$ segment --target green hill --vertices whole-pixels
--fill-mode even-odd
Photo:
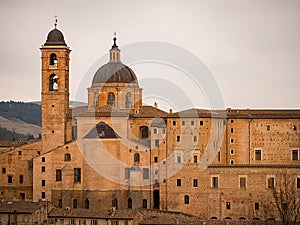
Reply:
[[[37,105],[38,104],[30,103],[18,102],[10,101],[6,102],[2,101],[1,103],[0,101],[0,116],[1,116],[8,119],[18,119],[27,123],[33,124],[39,126],[41,126],[41,106]]]

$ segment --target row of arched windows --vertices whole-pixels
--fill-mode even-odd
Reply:
[[[116,101],[115,94],[113,92],[109,92],[107,96],[107,105],[114,106],[116,106]],[[131,93],[128,92],[125,97],[125,108],[131,108],[132,106],[132,102]]]

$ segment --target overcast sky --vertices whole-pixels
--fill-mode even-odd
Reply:
[[[86,93],[78,94],[78,88],[89,69],[111,48],[114,30],[117,34],[119,47],[130,45],[137,42],[150,41],[164,42],[176,45],[191,52],[196,56],[206,65],[213,75],[224,98],[225,106],[235,108],[300,108],[300,0],[239,0],[149,1],[140,0],[132,1],[106,1],[96,0],[86,1],[64,0],[39,1],[27,0],[0,0],[0,22],[1,26],[0,47],[0,73],[1,77],[0,88],[1,100],[10,100],[29,101],[40,100],[40,70],[40,46],[45,43],[48,32],[53,29],[54,15],[58,15],[58,28],[63,32],[67,44],[72,49],[71,56],[70,87],[71,99],[86,101]],[[144,77],[149,77],[150,65],[131,65],[146,93]],[[179,72],[153,65],[152,72],[156,76],[170,76]],[[193,100],[195,107],[207,107]],[[195,91],[193,98],[197,99],[200,94]],[[166,98],[158,95],[158,100]],[[182,83],[186,79],[182,75]],[[172,92],[172,87],[166,91]],[[92,80],[86,82],[91,85]],[[93,73],[88,76],[92,79]],[[126,53],[122,52],[123,58]]]

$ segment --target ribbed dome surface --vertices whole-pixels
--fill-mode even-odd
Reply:
[[[44,44],[45,46],[54,45],[58,45],[67,46],[65,42],[64,37],[62,33],[62,32],[55,28],[51,31],[49,33],[47,37],[46,43]]]
[[[125,65],[120,62],[109,62],[98,69],[94,76],[92,84],[103,83],[133,83],[138,84],[137,78],[135,74],[129,67]]]

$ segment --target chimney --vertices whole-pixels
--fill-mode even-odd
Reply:
[[[158,108],[158,106],[157,102],[154,102],[154,107],[157,108]]]
[[[172,109],[170,109],[169,112],[171,115],[173,113]]]

